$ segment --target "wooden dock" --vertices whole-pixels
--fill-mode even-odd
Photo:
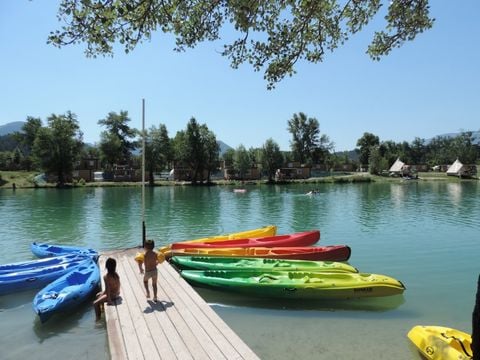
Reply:
[[[159,302],[155,303],[150,299],[146,298],[143,283],[143,276],[139,273],[137,264],[133,260],[135,253],[142,249],[129,249],[103,253],[100,257],[99,264],[103,277],[107,256],[117,259],[117,271],[121,280],[121,297],[115,305],[105,305],[105,316],[111,359],[213,359],[259,359],[257,355],[237,336],[181,276],[177,272],[167,261],[158,266],[159,271],[158,282],[158,296]]]

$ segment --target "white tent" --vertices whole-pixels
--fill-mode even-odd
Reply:
[[[462,174],[464,170],[464,165],[457,159],[448,169],[446,173],[448,175],[456,175],[454,176],[462,175]]]
[[[389,172],[394,173],[401,173],[405,165],[398,157],[397,159],[394,163],[389,170]]]

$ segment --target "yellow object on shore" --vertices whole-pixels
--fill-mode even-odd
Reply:
[[[257,238],[271,236],[276,236],[277,227],[274,225],[265,226],[265,227],[233,233],[202,238],[191,240],[187,240],[178,243],[196,243],[211,242],[229,240],[248,238]],[[164,253],[170,251],[171,249],[170,245],[158,249],[159,251]]]
[[[462,331],[446,327],[436,326],[425,326],[417,325],[412,328],[407,335],[414,345],[415,345],[425,358],[433,360],[466,360],[472,359],[472,351],[471,346],[472,340],[470,335]]]

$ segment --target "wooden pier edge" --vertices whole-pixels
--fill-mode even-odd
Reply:
[[[135,254],[142,248],[135,248],[104,252],[100,255],[99,264],[103,276],[105,272],[105,262],[108,257],[116,258],[118,272],[121,282],[121,296],[115,305],[105,305],[104,313],[106,324],[110,358],[114,360],[147,359],[240,359],[254,360],[259,358],[243,341],[211,308],[185,280],[166,262],[158,266],[158,294],[159,302],[155,303],[150,299],[146,298],[143,283],[143,279],[134,260]]]

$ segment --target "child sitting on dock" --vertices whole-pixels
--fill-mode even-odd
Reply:
[[[118,274],[116,271],[116,260],[112,258],[108,258],[106,261],[105,266],[107,270],[107,274],[105,274],[103,278],[105,286],[105,290],[96,294],[96,299],[93,303],[95,310],[96,318],[97,322],[101,317],[101,307],[106,301],[108,305],[109,304],[113,304],[114,300],[119,297],[120,293],[120,279]]]
[[[146,292],[146,297],[150,299],[150,293],[148,283],[149,279],[153,280],[152,281],[153,295],[154,295],[153,299],[154,303],[158,301],[157,296],[157,282],[158,274],[157,265],[159,264],[158,255],[154,250],[155,245],[153,240],[146,240],[144,246],[145,250],[143,262],[138,262],[139,269],[141,274],[145,274],[143,280]],[[145,272],[143,267],[143,263],[145,266]]]

